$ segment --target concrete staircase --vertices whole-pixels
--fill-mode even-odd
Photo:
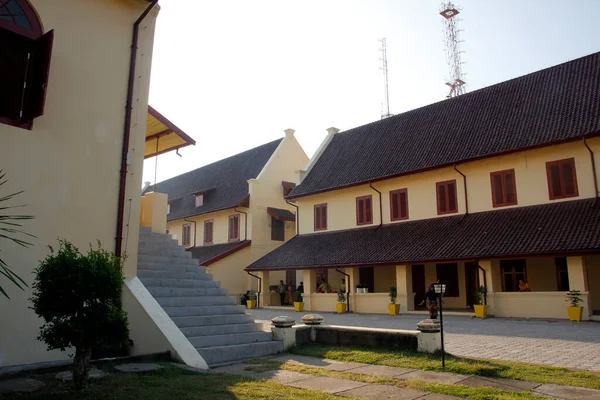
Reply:
[[[220,287],[219,282],[214,281],[212,275],[206,273],[205,267],[198,266],[198,262],[173,239],[169,235],[154,233],[147,228],[141,227],[140,232],[138,263],[138,278],[206,361],[210,367],[246,359],[274,354],[283,351],[283,343],[272,340],[272,334],[261,330],[259,325],[245,313],[245,307],[236,305],[235,299],[227,296],[227,289]]]

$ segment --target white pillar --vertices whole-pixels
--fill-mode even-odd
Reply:
[[[308,311],[312,311],[311,304],[311,297],[312,293],[316,291],[316,269],[309,269],[307,270],[303,270],[304,294],[304,310]]]
[[[496,291],[500,291],[501,286],[501,282],[498,282],[493,268],[492,261],[479,261],[479,266],[483,268],[484,271],[479,270],[479,275],[480,285],[484,287],[484,282],[487,286],[487,296],[488,314],[493,315],[494,311],[495,298],[494,293]]]
[[[589,320],[590,310],[588,289],[589,290],[587,279],[587,275],[585,258],[582,256],[575,256],[573,257],[567,257],[567,264],[570,290],[578,290],[582,292],[583,296],[583,300],[582,306],[584,307],[582,320]]]
[[[410,310],[414,310],[414,295],[412,285],[412,267],[409,265],[397,265],[396,268],[396,287],[398,295],[397,301],[400,305],[400,313],[406,312]]]
[[[270,299],[269,284],[270,280],[269,275],[269,271],[260,271],[257,275],[262,278],[261,281],[260,286],[261,295],[260,302],[260,306],[266,306],[270,305]]]

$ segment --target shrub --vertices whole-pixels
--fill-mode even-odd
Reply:
[[[337,298],[337,302],[340,303],[344,303],[346,300],[346,296],[344,292],[339,292]]]
[[[75,348],[73,371],[73,380],[76,387],[81,388],[85,385],[90,367],[92,349],[105,345],[120,345],[128,340],[127,316],[121,308],[121,296],[123,280],[122,265],[123,261],[112,253],[102,249],[99,242],[97,250],[91,247],[86,255],[81,254],[78,249],[66,240],[59,240],[58,253],[50,246],[51,253],[43,260],[35,271],[32,300],[34,312],[44,320],[38,339],[44,342],[50,350]]]
[[[397,288],[394,286],[392,286],[389,293],[390,301],[391,304],[395,304],[396,303],[397,295]]]

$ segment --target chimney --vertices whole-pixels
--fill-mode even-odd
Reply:
[[[327,131],[330,135],[334,135],[338,133],[339,132],[341,131],[339,129],[334,127],[331,127],[327,129]]]
[[[146,190],[151,184],[151,182],[149,181],[145,181],[144,184],[144,188],[143,186],[142,191]]]
[[[293,137],[295,132],[295,130],[290,128],[284,131],[285,133],[285,137]]]

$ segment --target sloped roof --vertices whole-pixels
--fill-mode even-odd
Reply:
[[[167,152],[180,149],[187,146],[197,144],[194,140],[169,120],[149,105],[148,110],[146,126],[146,137],[144,159],[166,153]]]
[[[463,215],[405,222],[365,228],[297,236],[247,267],[246,270],[269,270],[345,266],[360,266],[378,264],[439,262],[520,256],[579,254],[589,252],[600,253],[600,209],[592,207],[595,199],[586,199],[526,207],[522,207]]]
[[[205,166],[156,184],[156,192],[168,194],[170,209],[168,216],[169,221],[212,212],[237,206],[245,200],[248,195],[248,180],[257,177],[282,140],[282,138]],[[196,208],[194,193],[205,192],[202,206]],[[155,186],[151,185],[145,192],[152,191]]]
[[[336,134],[301,184],[290,193],[290,198],[361,184],[499,154],[572,140],[600,132],[600,52],[469,93]]]
[[[273,217],[279,220],[290,221],[295,221],[295,214],[294,214],[290,211],[285,209],[281,209],[269,207],[267,209],[267,213]]]
[[[185,250],[192,252],[192,258],[198,260],[199,265],[207,266],[240,250],[250,245],[252,241],[248,240],[222,244],[192,247]]]

